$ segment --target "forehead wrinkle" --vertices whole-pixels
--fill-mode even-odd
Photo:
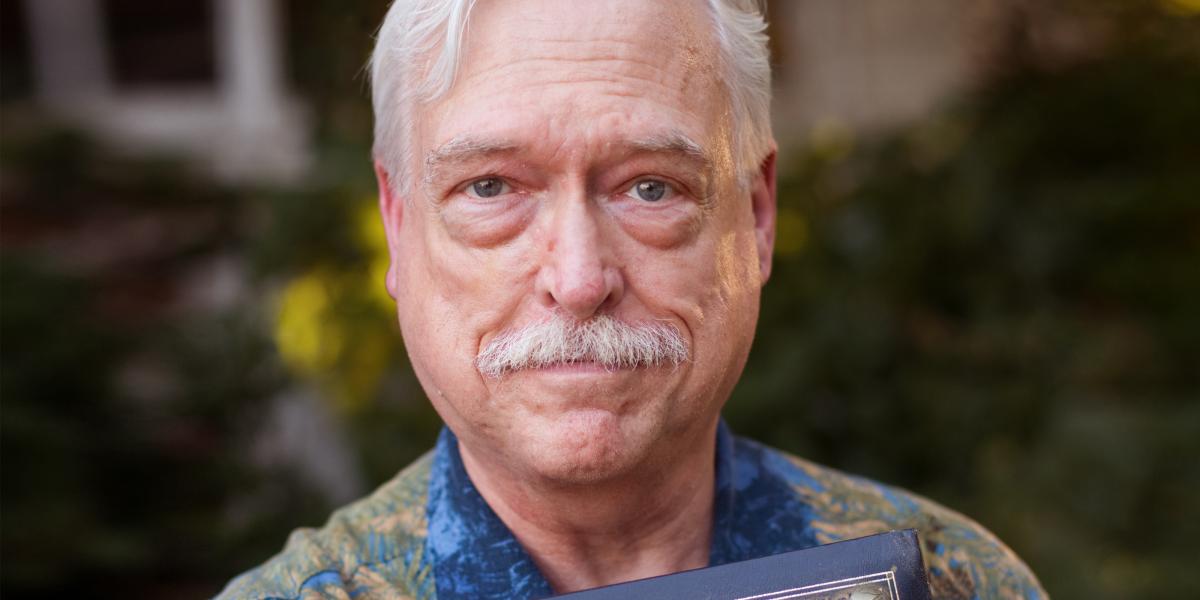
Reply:
[[[597,49],[607,50],[621,56],[639,57],[661,53],[671,56],[689,55],[683,62],[691,62],[702,48],[712,60],[716,59],[716,44],[697,44],[701,40],[714,42],[705,4],[696,0],[680,2],[645,2],[639,0],[640,17],[589,3],[554,3],[554,10],[546,10],[545,6],[532,7],[517,5],[515,10],[499,11],[500,22],[497,29],[518,42],[517,46],[523,51],[537,53],[548,48],[555,48],[554,53],[562,51],[592,53]],[[482,12],[498,8],[485,6]]]
[[[621,85],[620,81],[654,83],[683,105],[698,94],[707,95],[707,87],[719,92],[718,45],[707,19],[693,5],[683,12],[653,3],[642,4],[649,18],[626,17],[588,9],[588,3],[562,3],[572,7],[546,13],[543,7],[533,11],[517,2],[513,11],[503,11],[494,6],[481,5],[477,25],[467,38],[460,84],[482,77],[493,91],[508,78],[523,77],[523,85],[600,82]],[[493,10],[498,18],[493,27],[482,25]]]
[[[511,91],[505,79],[521,81],[522,91],[541,89],[551,93],[566,95],[578,90],[591,96],[602,95],[624,97],[647,98],[646,85],[654,86],[654,102],[674,110],[700,97],[716,100],[720,92],[714,82],[711,86],[691,73],[670,70],[654,63],[622,59],[594,59],[583,61],[552,58],[523,58],[497,67],[489,72],[468,73],[463,79],[465,86],[473,85],[486,78],[486,83],[499,93]],[[569,70],[557,69],[555,64],[572,65]]]
[[[486,85],[492,88],[510,79],[525,78],[524,85],[551,85],[563,83],[583,83],[594,82],[614,84],[648,82],[664,88],[669,93],[691,96],[721,89],[715,68],[705,68],[690,56],[688,50],[679,50],[667,58],[659,60],[644,53],[628,52],[595,52],[576,54],[541,52],[528,48],[521,55],[503,54],[483,56],[481,62],[465,61],[459,85],[468,85],[482,79]]]

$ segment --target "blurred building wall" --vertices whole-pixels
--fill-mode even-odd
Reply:
[[[34,98],[40,107],[97,135],[117,149],[138,153],[168,152],[192,157],[223,181],[292,182],[303,174],[309,161],[308,120],[301,102],[286,90],[282,54],[281,20],[276,0],[204,0],[200,2],[164,3],[153,0],[25,0],[23,7],[27,21]],[[198,59],[213,66],[209,76],[177,77],[170,72],[171,64],[183,64],[189,52],[210,53]],[[181,14],[185,31],[174,40],[155,29],[156,21],[179,24]],[[152,65],[139,76],[129,76],[130,62]],[[168,67],[154,72],[153,63]]]
[[[853,0],[777,0],[770,3],[770,25],[776,65],[773,116],[776,135],[781,142],[806,139],[817,129],[832,126],[857,131],[877,131],[922,117],[971,85],[991,37],[987,33],[1000,16],[999,3],[988,0]]]

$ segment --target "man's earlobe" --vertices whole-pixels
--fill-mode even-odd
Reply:
[[[389,250],[390,264],[387,272],[385,284],[389,294],[394,300],[397,296],[398,286],[396,268],[399,257],[399,239],[404,210],[404,203],[395,190],[388,172],[378,159],[374,161],[374,168],[377,182],[380,212]]]
[[[775,232],[777,206],[776,193],[776,149],[773,144],[771,151],[761,163],[751,186],[752,206],[755,222],[755,230],[761,278],[761,283],[766,284],[771,272]]]

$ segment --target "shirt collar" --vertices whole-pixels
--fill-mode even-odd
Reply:
[[[444,427],[436,444],[427,504],[428,528],[427,550],[432,561],[438,598],[540,598],[553,595],[550,586],[526,551],[485,501],[467,475],[454,434]],[[717,428],[715,472],[714,523],[710,567],[817,545],[809,524],[811,513],[773,466],[779,455],[760,445],[734,437],[722,419]]]
[[[427,504],[428,526],[427,548],[431,555],[438,598],[442,600],[462,598],[541,598],[553,595],[551,588],[528,554],[482,497],[466,473],[455,435],[444,426],[436,445]]]

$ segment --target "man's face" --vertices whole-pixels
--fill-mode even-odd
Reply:
[[[743,369],[756,323],[760,288],[768,275],[774,208],[770,165],[747,187],[738,186],[732,160],[728,103],[722,90],[712,23],[701,1],[481,1],[472,13],[459,73],[450,92],[432,104],[415,108],[414,180],[402,197],[388,193],[381,171],[382,206],[393,260],[388,282],[414,369],[437,410],[471,453],[525,475],[559,481],[597,481],[668,461],[673,453],[711,434],[720,408]],[[585,362],[505,371],[497,377],[481,374],[475,357],[500,335],[555,318],[585,324],[602,315],[630,325],[665,324],[681,333],[688,361],[618,369]]]

